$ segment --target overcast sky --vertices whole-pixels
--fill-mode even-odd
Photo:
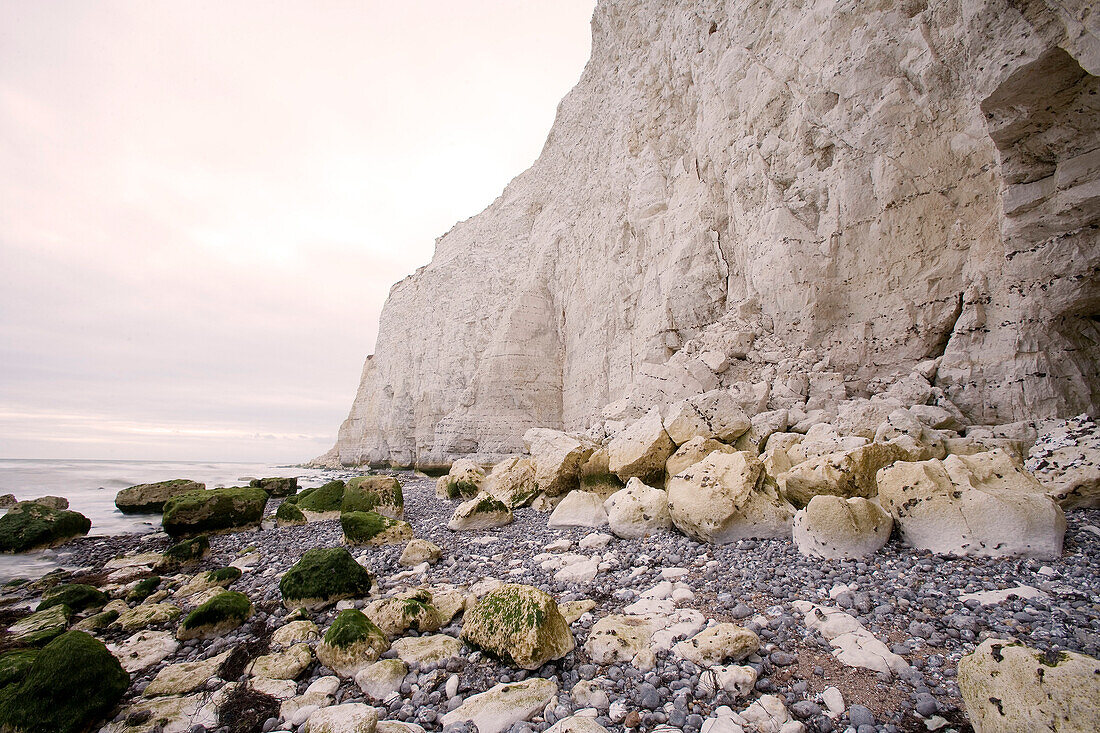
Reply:
[[[379,312],[391,284],[430,260],[435,238],[488,205],[540,153],[560,98],[576,83],[589,54],[592,0],[260,1],[131,0],[124,2],[5,0],[0,3],[0,457],[303,461],[329,449],[352,401],[363,359],[373,349]]]

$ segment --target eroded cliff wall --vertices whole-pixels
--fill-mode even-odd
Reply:
[[[542,154],[489,208],[439,238],[432,262],[393,287],[381,318],[378,340],[336,447],[341,463],[430,463],[469,453],[486,459],[522,450],[523,431],[536,426],[601,432],[605,415],[628,416],[653,403],[740,380],[775,382],[824,371],[844,373],[849,393],[859,393],[927,358],[939,358],[936,382],[974,421],[995,422],[1093,410],[1100,399],[1100,283],[1100,40],[1100,23],[1087,2],[792,0],[601,0],[592,18],[592,56],[579,82],[562,102]]]

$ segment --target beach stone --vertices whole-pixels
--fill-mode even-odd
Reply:
[[[607,733],[607,729],[602,726],[591,717],[580,715],[574,715],[560,720],[551,727],[547,729],[547,733]]]
[[[307,720],[306,726],[309,733],[375,733],[378,720],[378,713],[373,707],[360,703],[348,703],[319,709],[311,714]]]
[[[101,733],[189,733],[197,726],[203,726],[210,730],[216,729],[218,722],[218,704],[207,692],[181,696],[165,696],[142,700],[124,709],[122,718],[112,722],[100,729]]]
[[[267,493],[261,489],[252,487],[192,491],[174,496],[165,503],[162,521],[163,530],[174,538],[219,531],[233,531],[259,527],[268,498]]]
[[[432,593],[425,588],[397,594],[391,597],[371,602],[367,608],[366,614],[369,618],[385,636],[401,636],[411,629],[421,632],[433,632],[441,628],[445,622],[438,609],[434,606]]]
[[[715,675],[716,688],[722,690],[736,698],[745,697],[752,693],[757,680],[758,674],[755,668],[749,666],[727,665],[714,665],[708,670]]]
[[[380,702],[388,699],[391,695],[399,692],[403,681],[408,672],[408,666],[399,659],[385,659],[369,664],[354,675],[355,682],[363,693],[372,699]]]
[[[57,605],[31,614],[18,621],[11,626],[7,630],[11,640],[30,645],[43,643],[65,632],[68,627],[71,611],[67,606]]]
[[[325,634],[323,639],[314,649],[319,661],[342,677],[353,677],[361,670],[378,659],[380,655],[390,648],[385,633],[376,626],[368,616],[356,609],[347,609],[339,613]]]
[[[334,701],[334,697],[340,685],[340,678],[333,676],[323,676],[312,682],[301,695],[283,701],[280,705],[279,714],[282,719],[297,725],[304,723],[312,713],[321,708],[330,706]]]
[[[942,554],[998,556],[1019,555],[1044,559],[1060,557],[1066,525],[1063,512],[1048,496],[1042,486],[1002,450],[966,456],[951,455],[942,461],[902,462],[881,470],[878,476],[879,494],[883,508],[889,512],[899,526],[903,541],[910,546]]]
[[[49,589],[43,593],[43,597],[36,610],[41,611],[53,606],[64,605],[77,612],[85,611],[92,608],[101,608],[110,600],[107,595],[98,589],[86,584],[63,584]]]
[[[250,681],[250,685],[257,691],[270,696],[280,701],[284,701],[292,698],[297,695],[297,683],[292,680],[274,679],[259,677],[253,677]]]
[[[181,622],[177,631],[177,638],[183,641],[191,639],[212,639],[238,627],[253,615],[253,606],[247,595],[232,591],[222,591],[190,612]]]
[[[732,454],[712,453],[668,481],[668,501],[671,520],[678,529],[701,541],[717,544],[723,544],[752,537],[767,538],[789,536],[793,512],[789,504],[763,490],[763,465],[757,457],[747,451]]]
[[[578,620],[586,613],[596,608],[596,602],[589,599],[570,601],[559,604],[559,611],[567,624],[571,625]]]
[[[157,664],[175,653],[180,646],[171,632],[163,631],[151,631],[145,630],[132,635],[123,642],[109,645],[108,648],[120,662],[127,672],[135,672]]]
[[[606,446],[596,449],[580,469],[580,490],[596,493],[605,498],[624,486],[621,479],[609,469],[609,454]]]
[[[377,546],[395,544],[402,544],[414,538],[411,525],[403,520],[391,519],[375,512],[350,512],[344,511],[340,516],[344,544],[351,546]]]
[[[398,520],[404,516],[404,497],[401,483],[397,478],[390,476],[361,476],[347,480],[341,503],[341,512],[374,512],[391,519]]]
[[[731,623],[719,623],[700,632],[694,636],[675,645],[672,650],[679,657],[693,662],[698,665],[708,667],[728,661],[738,662],[757,651],[760,645],[759,637],[753,631]]]
[[[442,549],[437,545],[427,540],[419,539],[412,539],[406,545],[398,561],[403,567],[413,567],[425,562],[432,564],[438,562],[442,555]]]
[[[116,494],[115,505],[120,511],[126,514],[139,513],[161,513],[166,502],[176,496],[193,491],[200,491],[206,489],[205,484],[186,479],[174,479],[166,481],[146,484],[140,484],[123,489]]]
[[[435,634],[426,636],[414,637],[405,637],[394,640],[391,645],[391,649],[396,653],[399,659],[409,665],[415,664],[420,665],[444,662],[460,657],[462,650],[462,642],[457,638],[443,634]]]
[[[665,464],[676,448],[665,430],[660,410],[654,407],[641,418],[637,420],[611,439],[607,446],[609,470],[624,481],[632,477],[636,477],[647,483],[663,483]]]
[[[312,663],[313,655],[308,644],[304,643],[298,643],[282,651],[256,657],[246,669],[246,673],[252,676],[280,680],[296,680]]]
[[[677,445],[681,445],[696,437],[715,439],[729,444],[751,428],[751,422],[739,404],[737,399],[729,390],[717,389],[680,401],[669,408],[664,420],[664,428],[670,439]]]
[[[172,664],[161,669],[153,680],[142,693],[146,697],[153,697],[169,695],[181,695],[193,692],[203,687],[209,678],[219,676],[220,669],[231,653],[227,651],[214,657],[201,661]]]
[[[181,610],[178,606],[168,603],[154,603],[138,605],[121,613],[111,626],[130,632],[155,624],[160,624],[172,621],[180,616]]]
[[[584,649],[593,662],[603,665],[621,662],[633,663],[638,656],[649,651],[651,638],[654,630],[653,626],[645,617],[624,615],[610,615],[598,620],[591,628]]]
[[[762,695],[744,710],[740,714],[741,719],[752,729],[760,733],[786,733],[782,728],[788,723],[793,721],[782,699],[775,695]]]
[[[275,515],[277,527],[300,526],[308,524],[309,521],[305,513],[294,503],[287,501],[283,501],[278,507]]]
[[[298,481],[296,477],[266,477],[268,478],[252,479],[249,483],[250,486],[264,489],[272,498],[281,498],[290,496],[296,494],[298,490]],[[203,485],[196,488],[205,488]]]
[[[671,527],[671,519],[669,515],[667,495],[666,491],[648,486],[636,478],[630,478],[625,488],[611,495],[604,503],[610,531],[619,537],[629,539],[640,539]]]
[[[444,727],[460,721],[472,721],[477,727],[478,733],[505,733],[513,724],[529,720],[545,708],[557,693],[558,687],[555,681],[539,678],[532,678],[518,683],[498,684],[486,692],[470,696],[456,709],[443,716],[442,723]]]
[[[807,556],[829,559],[853,559],[869,557],[883,547],[889,539],[893,525],[893,518],[875,503],[861,497],[845,499],[839,496],[817,495],[812,498],[806,508],[798,511],[795,516],[792,531],[793,540],[800,553]]]
[[[527,506],[539,495],[540,491],[536,478],[536,468],[532,459],[523,457],[512,457],[496,464],[484,481],[484,491],[511,509]]]
[[[524,669],[533,670],[552,660],[560,659],[574,648],[575,642],[568,625],[560,613],[553,597],[534,587],[515,584],[507,584],[481,597],[463,616],[462,638],[470,644],[485,650]]]
[[[453,462],[447,475],[441,477],[437,480],[436,493],[437,498],[455,500],[473,498],[481,492],[486,477],[481,467],[472,460],[467,458],[461,458]]]
[[[365,596],[370,591],[373,581],[369,573],[342,547],[329,548],[312,548],[306,551],[295,565],[286,572],[279,583],[284,605],[291,610],[302,608],[309,610],[318,610],[334,604],[342,599]]]
[[[814,496],[829,495],[847,498],[854,497],[875,498],[879,494],[875,476],[879,469],[889,466],[906,457],[905,452],[897,446],[883,443],[870,443],[851,450],[832,453],[811,458],[796,465],[776,478],[781,495],[797,508],[805,507]]]
[[[490,529],[510,524],[514,519],[511,510],[504,504],[486,493],[482,493],[458,506],[447,525],[451,531],[466,531]]]
[[[892,674],[903,675],[910,669],[905,659],[894,653],[861,624],[857,619],[838,608],[828,608],[805,601],[794,601],[793,606],[804,615],[807,628],[817,630],[834,648],[834,657],[845,665],[865,668],[888,675]]]
[[[284,649],[301,642],[311,643],[320,639],[319,628],[311,621],[302,619],[290,622],[276,629],[272,634],[270,642],[271,647],[275,649]]]
[[[70,631],[57,637],[42,648],[20,681],[11,683],[0,689],[0,728],[19,731],[57,731],[61,733],[80,733],[106,715],[122,697],[130,683],[130,676],[102,643],[84,632]]]
[[[296,505],[306,518],[308,522],[324,521],[330,519],[338,518],[343,505],[343,499],[346,486],[345,482],[341,480],[332,480],[318,487],[307,488],[295,495],[287,498],[284,502]]]
[[[607,524],[608,518],[602,499],[598,494],[579,490],[574,490],[564,497],[552,512],[547,522],[547,526],[552,529],[557,529],[573,527],[599,527]]]
[[[182,540],[172,545],[154,560],[149,563],[159,572],[173,571],[194,565],[200,562],[210,554],[210,546],[209,539],[204,533],[194,537]],[[140,557],[149,556],[153,553],[149,553]]]
[[[681,444],[677,449],[668,459],[666,463],[666,472],[669,477],[676,475],[716,451],[726,453],[734,453],[739,451],[734,446],[728,445],[713,439],[697,436]]]
[[[958,664],[958,685],[968,717],[977,733],[1040,731],[1058,731],[1062,733],[1094,731],[1100,716],[1100,659],[1072,652],[1045,653],[1010,640],[991,638],[982,642],[974,652],[962,658]]]
[[[0,552],[19,553],[34,549],[52,547],[63,543],[73,538],[86,535],[90,529],[91,523],[89,519],[80,513],[66,510],[58,510],[42,504],[24,501],[8,509],[7,513],[0,517]]]
[[[580,469],[598,447],[590,440],[547,428],[531,428],[524,433],[523,442],[530,455],[536,469],[535,481],[540,491],[551,497],[562,496],[580,488]]]

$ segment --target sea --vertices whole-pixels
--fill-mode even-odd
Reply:
[[[251,478],[297,476],[300,489],[318,485],[347,474],[330,470],[303,468],[295,465],[262,463],[96,460],[0,459],[0,495],[13,493],[18,501],[49,495],[65,497],[69,502],[69,508],[86,516],[92,521],[89,536],[101,536],[152,532],[160,530],[160,516],[156,514],[125,515],[114,506],[114,498],[118,491],[133,485],[179,478],[184,478],[205,483],[208,489],[247,485]],[[54,549],[9,555],[0,554],[0,584],[15,577],[33,578],[65,565],[65,554]]]

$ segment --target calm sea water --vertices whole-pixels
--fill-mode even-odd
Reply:
[[[109,535],[152,532],[160,529],[160,515],[123,515],[113,504],[118,491],[133,485],[177,478],[185,478],[205,483],[210,488],[247,485],[249,478],[277,476],[297,476],[301,488],[316,486],[343,474],[330,471],[285,465],[255,463],[177,462],[98,460],[42,460],[0,459],[0,494],[12,493],[19,501],[47,495],[63,496],[69,500],[70,508],[87,516],[92,524],[89,535]],[[0,583],[15,577],[37,577],[53,568],[65,566],[65,555],[52,549],[16,555],[0,555]]]

